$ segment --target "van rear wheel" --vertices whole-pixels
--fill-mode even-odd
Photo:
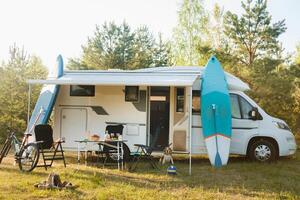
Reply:
[[[252,161],[263,162],[271,162],[276,160],[277,154],[276,149],[273,143],[267,140],[259,140],[251,144],[249,151],[249,156]]]

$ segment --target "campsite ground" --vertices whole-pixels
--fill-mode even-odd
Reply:
[[[193,172],[192,176],[188,176],[188,165],[187,160],[180,160],[175,161],[179,173],[175,176],[166,175],[166,170],[152,170],[146,165],[141,165],[136,172],[132,173],[126,171],[122,172],[115,169],[105,169],[94,167],[77,166],[76,162],[74,157],[68,157],[68,167],[64,169],[60,163],[47,171],[42,168],[36,169],[31,173],[21,173],[17,166],[12,165],[13,161],[12,158],[5,158],[0,166],[0,199],[38,199],[42,198],[49,199],[151,199],[300,199],[300,154],[299,150],[295,156],[281,159],[277,163],[265,164],[253,163],[245,160],[244,158],[232,157],[228,166],[222,168],[217,170],[212,168],[206,158],[197,158],[193,159]],[[42,190],[34,188],[33,185],[46,179],[49,172],[55,172],[60,174],[62,180],[67,180],[80,187],[73,190]]]

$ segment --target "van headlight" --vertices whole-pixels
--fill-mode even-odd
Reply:
[[[287,130],[291,131],[289,127],[286,123],[275,121],[273,121],[273,122],[277,128],[285,130]]]

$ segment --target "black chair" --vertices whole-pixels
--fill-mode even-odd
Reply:
[[[114,137],[114,134],[118,134],[122,135],[123,134],[123,130],[124,126],[120,124],[118,125],[110,125],[106,126],[106,132],[112,137]]]
[[[158,126],[155,130],[151,144],[153,145],[151,146],[150,146],[139,144],[135,144],[133,145],[137,147],[137,151],[133,153],[133,157],[131,161],[131,165],[129,168],[130,171],[134,171],[137,167],[140,161],[142,160],[146,161],[155,169],[159,169],[153,156],[152,157],[152,153],[155,148],[154,146],[155,146],[158,139],[158,136],[160,132],[160,127]]]
[[[55,159],[56,160],[63,160],[64,165],[66,168],[66,165],[63,148],[62,147],[62,143],[65,141],[59,140],[54,142],[53,137],[53,131],[51,126],[49,125],[39,124],[41,125],[36,125],[34,130],[35,134],[36,141],[38,142],[39,149],[43,159],[44,164],[43,165],[39,165],[36,167],[44,167],[47,171],[47,167],[51,167]]]
[[[142,160],[146,161],[150,164],[153,169],[159,169],[153,156],[152,157],[153,148],[150,146],[139,144],[135,144],[133,145],[137,147],[137,150],[133,155],[132,163],[129,168],[130,171],[134,171],[137,167],[140,161]]]
[[[115,148],[104,145],[102,149],[104,154],[105,154],[105,158],[103,162],[104,167],[110,160],[110,163],[115,163],[116,161],[116,156],[115,156],[118,150]],[[120,134],[121,135],[123,134],[123,130],[124,126],[120,124],[118,125],[110,125],[106,126],[106,133],[108,133],[109,134],[111,138],[116,137],[116,134]],[[117,142],[113,141],[108,141],[105,143],[111,144],[109,145],[117,146]]]

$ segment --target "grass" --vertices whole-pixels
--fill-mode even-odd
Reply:
[[[14,159],[10,158],[5,158],[0,166],[0,199],[111,199],[220,199],[300,199],[300,154],[299,150],[295,156],[288,158],[282,158],[278,162],[269,164],[252,163],[242,158],[236,157],[231,157],[228,166],[219,169],[215,169],[210,166],[207,158],[199,157],[193,159],[193,169],[192,176],[188,176],[188,165],[187,161],[179,158],[175,162],[179,174],[175,176],[168,176],[165,169],[157,170],[150,169],[148,165],[143,164],[139,166],[137,171],[133,173],[125,171],[119,171],[114,168],[106,169],[88,166],[78,166],[73,156],[67,158],[68,165],[65,169],[58,160],[56,165],[47,171],[42,168],[35,169],[32,173],[23,173],[19,171],[18,167],[12,165]],[[55,172],[60,174],[62,181],[67,180],[80,187],[73,190],[42,190],[32,187],[36,183],[45,180],[50,172]]]

